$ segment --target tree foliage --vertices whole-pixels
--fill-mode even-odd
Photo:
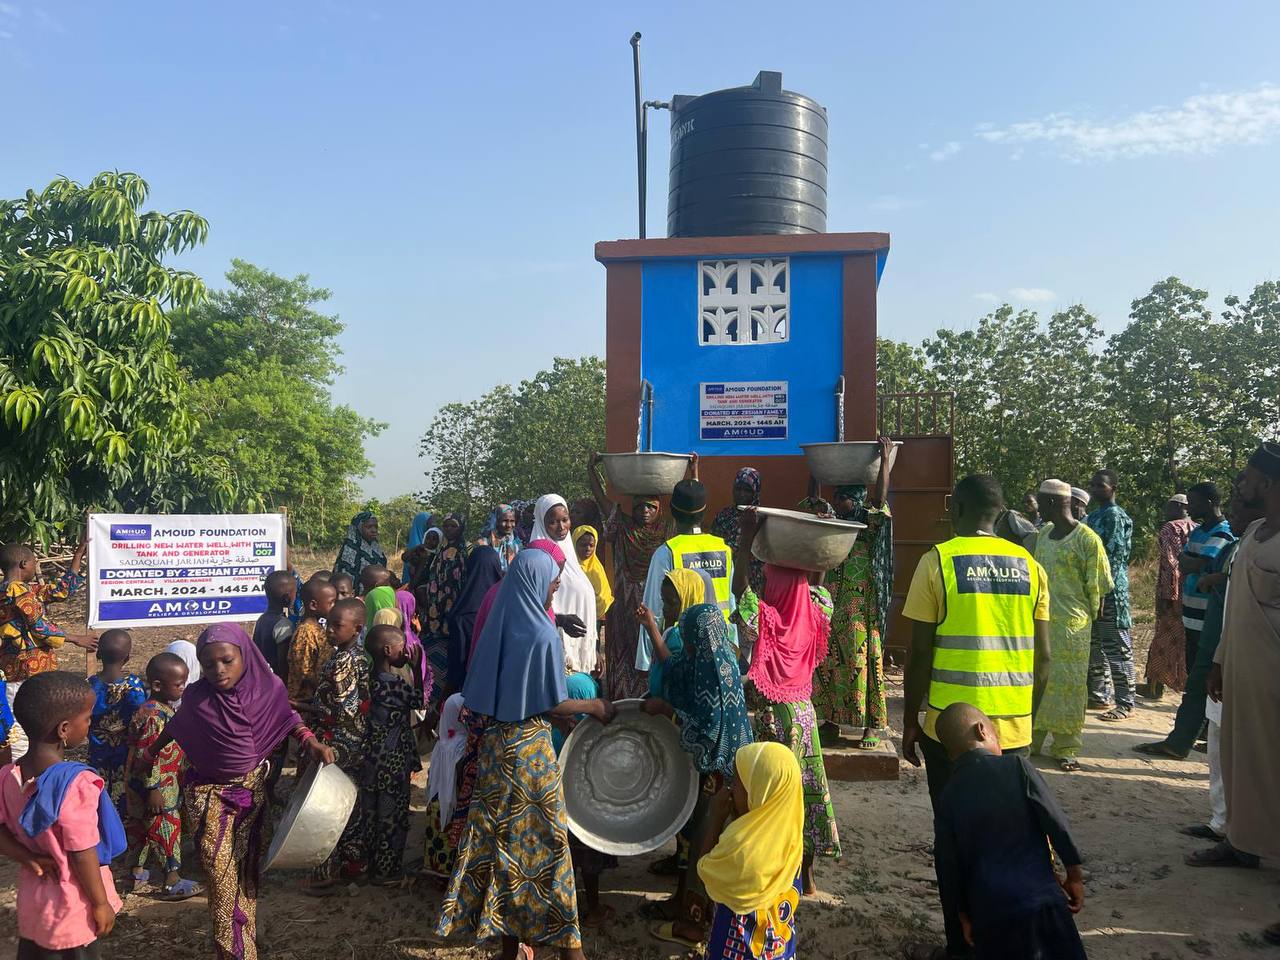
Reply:
[[[235,509],[260,510],[288,506],[294,535],[326,545],[338,541],[357,505],[359,493],[356,481],[371,468],[364,452],[364,440],[384,428],[344,405],[333,405],[327,385],[339,369],[336,338],[343,328],[338,318],[315,310],[330,294],[311,285],[306,274],[288,279],[237,259],[227,275],[228,289],[214,293],[206,302],[175,315],[172,341],[193,377],[195,403],[202,425],[192,442],[197,454],[224,457],[236,479]]]
[[[141,209],[150,191],[146,182],[134,173],[103,172],[84,185],[65,178],[54,179],[44,190],[0,203],[0,413],[6,426],[0,439],[0,538],[25,537],[46,541],[74,535],[85,508],[132,511],[222,507],[234,489],[225,463],[216,456],[190,456],[188,446],[199,425],[188,409],[188,387],[169,342],[169,310],[196,306],[207,296],[203,282],[193,274],[164,266],[163,259],[205,241],[207,221],[189,210],[165,214]]]
[[[438,412],[421,440],[421,455],[430,461],[424,499],[437,509],[456,510],[469,517],[477,517],[497,502],[555,492],[570,500],[588,495],[584,466],[591,452],[604,449],[605,369],[603,361],[592,356],[577,359],[555,358],[552,367],[513,388],[503,384],[474,402],[445,404]]]
[[[965,331],[940,330],[920,346],[881,342],[878,379],[881,391],[948,390],[956,392],[956,473],[989,472],[999,477],[1012,500],[1051,475],[1082,486],[1096,468],[1111,467],[1121,476],[1120,500],[1134,517],[1140,546],[1147,544],[1157,528],[1164,500],[1200,480],[1213,480],[1226,487],[1259,441],[1280,431],[1280,285],[1261,283],[1245,301],[1229,296],[1222,316],[1215,319],[1207,305],[1208,294],[1170,277],[1133,302],[1127,326],[1104,341],[1097,319],[1079,304],[1042,320],[1036,312],[1002,305]]]

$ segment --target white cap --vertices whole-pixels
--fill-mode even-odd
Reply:
[[[1046,495],[1070,497],[1072,493],[1072,488],[1066,482],[1056,479],[1046,479],[1041,484],[1038,492]]]
[[[1184,505],[1188,505],[1189,502],[1186,494],[1178,493],[1169,498],[1169,502],[1175,502]]]

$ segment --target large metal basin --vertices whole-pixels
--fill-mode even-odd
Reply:
[[[580,840],[596,850],[620,856],[638,855],[659,848],[676,834],[689,818],[697,801],[699,779],[690,756],[681,748],[677,727],[666,718],[649,716],[640,710],[641,700],[616,701],[618,715],[607,727],[590,718],[581,721],[565,741],[559,759],[569,826]]]
[[[602,457],[610,487],[610,492],[636,496],[669,496],[676,485],[684,478],[690,459],[690,455],[661,452],[639,452],[635,453],[605,453]]]
[[[334,850],[357,800],[358,791],[354,782],[335,764],[312,764],[302,776],[291,795],[287,809],[274,835],[263,869],[308,869],[320,865]]]
[[[757,559],[773,565],[818,572],[832,570],[846,559],[860,532],[866,529],[866,525],[842,520],[821,518],[809,513],[762,507],[757,509],[761,524],[754,540],[752,552]]]
[[[803,444],[803,448],[812,475],[821,483],[829,485],[851,485],[858,484],[873,488],[878,481],[880,466],[880,443],[873,441],[852,441]],[[888,467],[893,468],[901,441],[893,441]]]

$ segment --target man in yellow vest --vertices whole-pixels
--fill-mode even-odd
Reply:
[[[662,610],[661,586],[668,572],[679,567],[699,571],[710,584],[706,601],[716,603],[729,623],[730,639],[737,645],[736,630],[730,618],[737,606],[732,588],[733,569],[731,550],[722,538],[702,532],[700,524],[705,513],[707,491],[696,477],[678,482],[671,495],[670,508],[677,532],[654,552],[649,565],[644,590],[644,605],[656,615]],[[653,652],[648,635],[642,626],[635,662],[636,670],[649,671]],[[661,631],[672,625],[659,622],[658,626]]]
[[[1033,732],[1033,715],[1049,676],[1049,595],[1045,571],[1024,547],[994,535],[994,524],[1004,506],[1001,485],[990,475],[971,475],[958,482],[951,499],[951,523],[956,536],[924,554],[916,568],[902,613],[914,622],[911,651],[905,676],[902,752],[907,761],[919,767],[918,746],[923,754],[931,801],[935,807],[953,768],[935,730],[938,714],[952,703],[965,702],[983,711],[992,721],[1004,753],[1028,754]],[[969,956],[956,904],[942,892],[947,946],[909,945],[905,955],[912,960],[937,960]],[[923,726],[918,714],[925,709]]]

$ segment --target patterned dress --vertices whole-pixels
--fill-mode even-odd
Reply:
[[[887,535],[880,525],[890,515],[887,507],[866,509],[867,530],[859,536],[846,560],[826,575],[825,583],[833,598],[833,610],[828,655],[815,671],[812,703],[820,720],[874,730],[888,727],[888,709],[883,663],[883,640],[881,626],[892,598],[878,596],[873,558],[877,537]]]
[[[192,832],[206,872],[207,899],[213,922],[217,960],[257,960],[256,931],[256,904],[259,886],[259,864],[262,852],[261,843],[266,800],[265,788],[266,764],[228,783],[190,783],[184,790],[183,818]]]
[[[1181,692],[1185,687],[1187,676],[1186,653],[1186,635],[1182,620],[1182,577],[1179,567],[1179,559],[1196,524],[1190,517],[1166,522],[1157,535],[1157,569],[1156,598],[1169,604],[1165,612],[1156,614],[1154,635],[1148,654],[1146,669],[1146,679],[1149,684],[1163,684]]]
[[[51,601],[67,599],[84,583],[84,576],[69,570],[55,581],[45,584],[16,581],[4,582],[0,591],[0,669],[10,683],[19,683],[38,673],[59,668],[55,650],[65,641],[65,631],[46,616],[46,604]]]
[[[1048,682],[1034,719],[1032,750],[1037,753],[1041,751],[1048,736],[1052,735],[1051,755],[1058,759],[1075,759],[1081,747],[1088,695],[1088,674],[1093,620],[1097,619],[1102,599],[1113,589],[1110,566],[1102,541],[1089,527],[1082,523],[1060,540],[1052,539],[1053,524],[1047,524],[1037,533],[1033,554],[1046,572],[1050,599],[1051,657]]]
[[[799,876],[777,904],[781,929],[776,929],[768,922],[766,910],[750,915],[738,915],[722,904],[717,903],[708,939],[699,960],[790,960],[796,956],[798,943],[796,913],[801,897],[801,880]]]
[[[369,744],[361,800],[364,805],[369,844],[369,863],[373,879],[391,880],[401,877],[403,870],[403,855],[409,823],[410,777],[422,767],[412,726],[412,713],[422,702],[421,691],[396,673],[379,673],[372,679],[369,718]]]
[[[178,743],[172,740],[151,764],[142,759],[151,746],[160,736],[177,710],[171,705],[150,698],[138,708],[131,722],[128,738],[128,758],[125,768],[125,821],[130,843],[129,866],[143,868],[150,862],[167,872],[179,871],[181,864],[181,794],[179,780],[184,768],[184,755]],[[160,814],[151,814],[146,807],[151,790],[159,790],[164,808]]]
[[[136,712],[148,698],[143,680],[135,675],[128,675],[109,683],[97,675],[88,679],[95,696],[89,736],[88,761],[104,780],[104,790],[123,815],[124,811],[125,767],[128,758],[130,725]]]
[[[433,677],[432,704],[438,704],[443,700],[448,676],[450,631],[447,617],[461,592],[466,572],[466,560],[465,545],[460,538],[458,542],[443,544],[437,553],[428,561],[429,567],[417,596],[423,630],[421,636]]]
[[[607,613],[605,633],[605,690],[612,700],[643,697],[648,687],[645,676],[634,668],[641,627],[635,615],[636,608],[641,604],[650,561],[654,552],[668,540],[671,529],[669,521],[657,517],[648,527],[639,527],[631,517],[616,505],[604,528],[604,540],[610,547],[614,569],[611,581],[614,600]]]
[[[361,783],[369,742],[370,670],[368,659],[354,646],[335,651],[323,667],[314,702],[321,712],[316,733],[321,740],[333,748],[337,765],[356,783]],[[323,882],[334,878],[339,869],[352,874],[362,869],[367,851],[365,813],[362,804],[357,803],[333,852],[325,862],[313,870],[312,880]]]
[[[774,704],[756,690],[760,701],[756,709],[753,728],[756,742],[777,742],[791,749],[800,766],[804,793],[804,850],[807,857],[817,855],[837,859],[841,857],[840,840],[818,733],[818,720],[812,703],[808,700]],[[826,589],[810,587],[811,598],[823,617],[831,618],[832,602]],[[744,603],[739,607],[756,611],[748,625],[758,630],[758,601],[748,604],[744,595]]]
[[[457,860],[442,908],[437,935],[467,934],[479,942],[497,936],[511,936],[524,943],[567,948],[581,947],[575,884],[560,774],[547,719],[536,717],[513,723],[491,722],[480,747],[477,777]]]
[[[312,700],[320,681],[323,667],[333,651],[325,630],[318,620],[304,619],[299,624],[289,645],[288,656],[287,687],[290,700],[304,702]]]

